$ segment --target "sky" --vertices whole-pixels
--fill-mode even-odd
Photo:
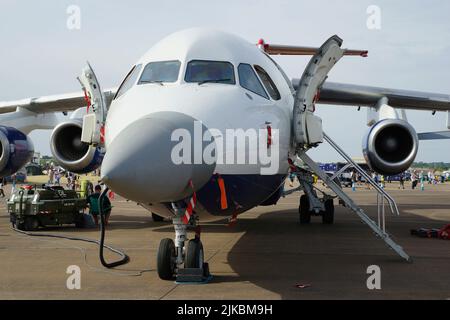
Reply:
[[[237,34],[251,42],[264,38],[267,43],[319,46],[331,35],[338,34],[344,41],[343,47],[369,50],[369,58],[344,57],[329,74],[329,81],[434,92],[450,94],[450,2],[442,0],[423,1],[419,0],[397,1],[367,0],[327,1],[323,0],[305,1],[285,1],[237,0],[145,1],[67,0],[49,1],[0,0],[0,101],[80,91],[76,78],[87,60],[92,64],[103,88],[117,86],[137,59],[159,40],[173,32],[190,27],[210,27]],[[316,112],[322,117],[324,129],[350,156],[361,157],[362,139],[367,130],[365,109],[358,112],[352,107],[319,105]],[[445,130],[447,115],[443,113],[408,111],[408,118],[418,132]],[[420,143],[417,161],[450,161],[449,141],[427,141]],[[275,57],[290,78],[300,77],[308,61],[308,57]],[[30,134],[36,150],[44,154],[50,154],[49,142],[50,130],[39,130]],[[311,153],[316,161],[334,161],[340,159],[325,143]],[[67,28],[74,12],[69,10],[74,4],[80,11],[80,28]],[[373,6],[380,10],[374,16]],[[375,24],[368,23],[374,18],[378,18]]]

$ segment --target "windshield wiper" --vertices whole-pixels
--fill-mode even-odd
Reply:
[[[229,78],[225,78],[223,79],[212,79],[204,80],[200,82],[198,82],[198,85],[201,85],[205,83],[212,83],[217,82],[215,83],[224,82],[231,81],[233,80]]]
[[[145,83],[143,84],[151,83],[155,83],[159,84],[163,86],[164,85],[162,80],[142,80],[138,83],[140,84]]]

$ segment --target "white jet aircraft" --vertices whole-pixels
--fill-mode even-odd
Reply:
[[[316,103],[365,107],[369,109],[368,134],[363,143],[366,160],[372,169],[382,174],[397,174],[409,168],[417,153],[419,136],[406,119],[404,109],[436,111],[450,111],[450,95],[397,90],[325,82],[329,72],[342,56],[367,56],[367,51],[341,49],[342,41],[338,36],[331,37],[319,48],[265,44],[262,39],[255,45],[237,36],[214,30],[195,28],[174,33],[153,46],[131,69],[118,89],[102,91],[92,68],[86,67],[79,79],[85,94],[52,96],[0,103],[0,113],[21,112],[24,117],[78,109],[87,106],[87,110],[54,127],[50,142],[53,155],[61,166],[72,172],[85,173],[101,166],[102,180],[110,188],[124,197],[140,204],[155,214],[172,219],[176,233],[175,241],[167,238],[161,241],[157,259],[158,273],[162,279],[171,279],[184,268],[203,268],[203,249],[198,228],[195,237],[185,245],[188,225],[196,226],[199,219],[214,217],[234,217],[258,205],[275,205],[283,193],[284,182],[290,170],[296,172],[305,193],[301,198],[300,221],[308,224],[313,213],[322,215],[324,223],[333,223],[333,197],[326,195],[320,199],[312,183],[312,172],[318,174],[342,200],[403,257],[408,258],[390,239],[387,233],[362,213],[331,178],[323,174],[305,152],[320,145],[328,137],[323,132],[321,119],[314,114]],[[32,149],[23,127],[13,128],[2,122],[0,129],[0,175],[10,174],[26,162],[26,154]],[[311,60],[300,79],[291,81],[270,55],[312,55]],[[422,134],[421,139],[448,138],[448,132]],[[298,168],[299,158],[307,165],[302,169]]]

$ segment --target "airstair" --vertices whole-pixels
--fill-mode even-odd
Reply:
[[[386,231],[385,208],[387,203],[392,214],[399,216],[399,211],[395,200],[368,174],[355,162],[327,135],[323,133],[324,140],[328,142],[331,146],[341,156],[347,161],[346,165],[340,170],[330,177],[327,173],[320,168],[318,164],[307,155],[305,151],[300,151],[297,156],[308,166],[311,171],[321,178],[324,183],[345,203],[345,206],[349,208],[359,216],[363,223],[367,224],[377,236],[381,238],[387,245],[406,261],[411,262],[411,259],[401,246],[396,243],[389,235]],[[373,188],[377,193],[377,210],[378,208],[377,222],[373,221],[342,189],[334,180],[338,176],[348,168],[356,170]]]
[[[325,204],[331,197],[324,193],[324,197],[320,201],[313,186],[311,173],[316,173],[324,182],[341,200],[345,205],[356,213],[365,224],[392,249],[405,260],[412,261],[399,245],[394,242],[386,231],[385,208],[387,204],[394,215],[400,215],[394,199],[360,167],[327,135],[323,132],[322,121],[315,113],[315,106],[321,86],[327,78],[330,71],[346,52],[341,47],[343,41],[337,36],[332,36],[317,50],[306,67],[300,80],[295,95],[293,110],[293,130],[296,155],[310,168],[306,174],[300,170],[297,176],[300,182],[300,188],[283,193],[286,195],[299,189],[303,190],[308,197],[311,210],[318,213],[326,209]],[[356,170],[373,188],[377,193],[378,216],[376,222],[371,219],[342,189],[333,179],[349,168]],[[331,177],[319,167],[317,163],[306,154],[306,150],[319,145],[324,140],[329,143],[347,162],[345,167]]]

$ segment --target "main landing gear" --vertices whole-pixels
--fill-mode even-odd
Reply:
[[[309,224],[311,221],[311,216],[314,215],[322,216],[322,224],[334,224],[334,204],[333,199],[326,199],[323,203],[324,210],[319,210],[315,211],[310,209],[309,199],[307,195],[303,195],[300,197],[299,216],[301,224]]]
[[[299,168],[296,174],[300,184],[300,187],[295,190],[303,190],[304,194],[300,197],[299,214],[299,219],[301,224],[309,224],[311,221],[311,216],[322,216],[322,224],[334,224],[334,197],[315,187],[313,178],[311,172]],[[318,193],[322,194],[322,198],[319,198]]]
[[[157,271],[160,278],[164,280],[171,280],[175,279],[179,282],[203,282],[210,276],[209,271],[208,264],[204,262],[204,252],[202,243],[200,239],[200,231],[197,225],[197,220],[195,215],[192,216],[189,225],[196,229],[196,233],[195,238],[188,241],[185,247],[185,243],[187,240],[187,225],[183,223],[182,218],[184,214],[184,210],[180,209],[176,209],[176,215],[172,220],[175,230],[175,241],[168,238],[161,240],[157,255]]]

